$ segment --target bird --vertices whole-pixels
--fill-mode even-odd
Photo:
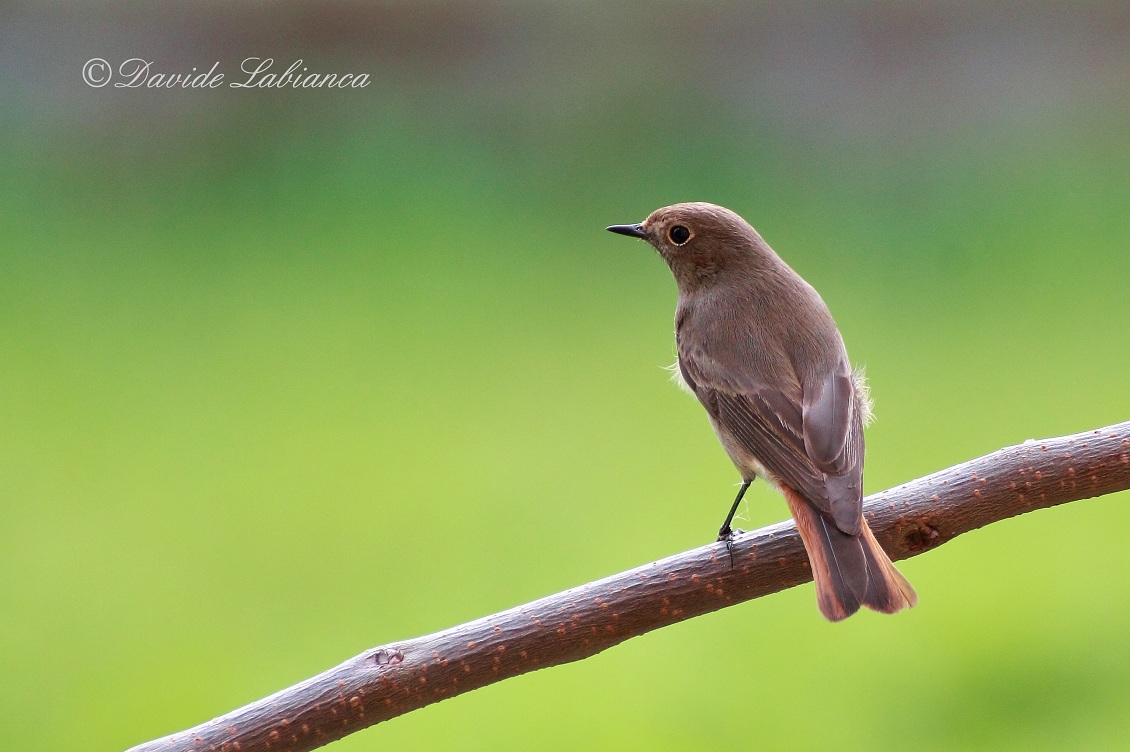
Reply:
[[[674,325],[678,361],[673,368],[675,379],[701,403],[721,444],[742,477],[742,484],[716,539],[732,547],[732,519],[749,485],[759,476],[784,496],[808,555],[820,611],[830,622],[843,620],[863,607],[889,614],[917,605],[917,594],[877,542],[862,513],[864,426],[871,416],[871,400],[862,372],[853,370],[841,335],[822,296],[771,249],[755,229],[734,211],[709,203],[692,201],[659,208],[640,223],[608,226],[607,231],[647,241],[667,263],[679,289]]]

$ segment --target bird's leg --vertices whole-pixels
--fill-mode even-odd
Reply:
[[[730,559],[731,568],[732,570],[734,565],[733,558],[733,542],[732,537],[733,533],[730,524],[744,495],[752,481],[744,481],[719,532],[717,540],[725,542],[727,551]]]
[[[744,481],[734,501],[724,522],[719,531],[717,540],[729,542],[732,536],[732,530],[730,525],[740,503],[752,481]]]

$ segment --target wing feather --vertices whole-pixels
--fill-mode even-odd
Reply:
[[[712,379],[708,368],[702,368],[696,358],[679,356],[679,369],[721,432],[725,433],[777,481],[793,488],[822,513],[831,518],[839,529],[848,534],[858,534],[861,524],[863,438],[862,420],[849,369],[837,369],[810,401],[807,393],[799,401],[780,391],[761,385],[744,384],[739,387],[730,379]],[[842,380],[840,370],[846,374],[846,381]]]

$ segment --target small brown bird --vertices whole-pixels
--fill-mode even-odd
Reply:
[[[640,224],[609,226],[608,231],[647,240],[668,263],[680,291],[674,324],[678,355],[676,375],[704,406],[720,442],[742,476],[743,484],[717,536],[729,546],[732,517],[751,482],[759,475],[784,495],[808,553],[821,612],[831,621],[843,620],[863,606],[888,614],[916,605],[917,595],[878,544],[862,515],[863,427],[870,415],[870,402],[863,376],[852,371],[841,336],[821,296],[782,260],[749,224],[729,209],[707,203],[683,203],[658,209]]]

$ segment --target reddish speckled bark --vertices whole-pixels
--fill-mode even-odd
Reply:
[[[221,752],[308,751],[363,728],[444,699],[530,671],[586,658],[636,635],[811,580],[806,555],[792,521],[737,536],[732,571],[723,544],[711,544],[437,633],[372,649],[306,681],[196,727],[133,748],[130,752],[215,750]],[[1033,510],[1130,488],[1130,422],[1071,436],[1025,442],[874,495],[866,499],[865,512],[879,541],[895,561],[922,553],[972,529]]]

